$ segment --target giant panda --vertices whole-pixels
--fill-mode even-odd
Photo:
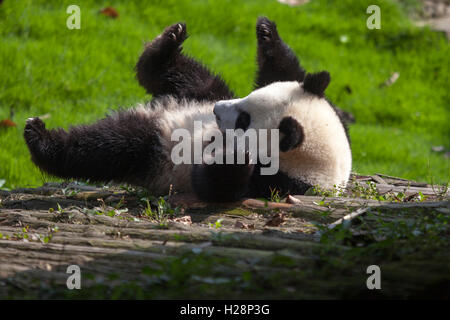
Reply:
[[[137,81],[154,97],[151,102],[126,110],[118,111],[93,124],[71,127],[68,131],[61,129],[47,130],[42,120],[38,118],[28,118],[24,131],[24,137],[30,152],[32,161],[45,172],[63,178],[87,179],[91,181],[126,183],[147,188],[152,195],[166,195],[172,187],[175,192],[195,192],[199,198],[208,201],[233,201],[245,196],[267,196],[271,190],[276,189],[284,193],[302,194],[310,187],[317,184],[326,188],[336,185],[345,186],[350,173],[351,155],[347,133],[339,112],[324,96],[324,91],[329,82],[329,73],[306,74],[294,53],[279,37],[275,24],[266,18],[259,18],[256,26],[258,45],[257,61],[258,65],[254,91],[246,98],[238,99],[219,76],[212,73],[203,65],[182,52],[182,44],[187,36],[185,23],[178,23],[166,28],[164,32],[147,45],[136,64]],[[171,141],[172,130],[182,128],[193,134],[193,122],[198,120],[202,121],[203,132],[212,133],[235,128],[245,129],[278,128],[280,132],[280,171],[271,177],[259,174],[263,167],[260,163],[228,164],[174,164],[171,158],[171,152],[176,142]],[[192,144],[198,143],[193,135]]]

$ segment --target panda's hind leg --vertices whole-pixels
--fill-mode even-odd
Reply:
[[[305,70],[301,67],[295,54],[283,41],[278,34],[276,24],[265,17],[259,17],[256,26],[257,41],[258,45],[257,54],[258,70],[255,81],[255,89],[263,87],[271,83],[279,81],[297,81],[302,82],[305,76]]]
[[[187,37],[186,23],[178,23],[166,28],[163,33],[156,38],[151,42],[147,44],[136,65],[137,78],[140,84],[144,88],[155,97],[166,95],[171,95],[177,98],[214,101],[224,99],[229,99],[234,97],[233,93],[219,76],[215,75],[199,62],[192,58],[187,56],[182,53],[182,44]]]

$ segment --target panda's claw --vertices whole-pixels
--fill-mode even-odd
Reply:
[[[166,28],[163,33],[152,42],[149,46],[160,46],[164,47],[175,48],[181,45],[187,37],[186,30],[186,25],[183,23],[176,23]]]
[[[269,42],[273,40],[276,40],[277,36],[277,31],[275,23],[271,21],[265,17],[260,17],[257,22],[256,29],[257,37],[260,42]]]
[[[170,35],[172,38],[172,40],[178,42],[178,44],[180,44],[185,40],[186,36],[186,25],[182,23],[178,23],[173,25],[168,28],[168,31],[170,31]]]
[[[261,32],[267,35],[270,35],[271,32],[270,31],[269,26],[264,23],[262,25],[261,23],[260,29],[261,27]]]

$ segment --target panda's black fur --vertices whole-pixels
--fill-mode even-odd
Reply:
[[[201,101],[202,100],[212,101],[229,99],[234,97],[234,93],[230,90],[224,81],[217,75],[215,75],[203,65],[194,59],[183,54],[181,45],[187,37],[186,26],[184,23],[179,23],[166,28],[163,33],[151,42],[147,44],[136,65],[136,74],[140,85],[155,98],[168,95],[178,98]]]
[[[199,108],[201,115],[213,120],[212,107],[216,101],[234,98],[234,94],[220,77],[212,73],[200,63],[182,53],[181,45],[187,36],[185,24],[179,23],[169,27],[159,36],[147,45],[136,66],[138,81],[154,98],[148,105],[115,113],[91,125],[83,125],[71,128],[67,131],[60,129],[47,130],[44,123],[38,118],[29,119],[25,127],[24,136],[34,163],[43,170],[53,175],[64,178],[88,179],[94,181],[126,183],[147,187],[152,194],[164,194],[168,192],[170,182],[182,184],[173,186],[181,192],[193,190],[200,198],[209,201],[232,201],[244,196],[260,197],[269,195],[274,188],[284,193],[302,194],[312,185],[290,177],[281,171],[272,176],[260,176],[261,164],[224,165],[192,165],[177,173],[170,159],[170,146],[161,138],[167,129],[164,119],[178,108]],[[274,82],[285,81],[301,81],[305,90],[321,98],[328,83],[327,74],[306,75],[294,53],[279,37],[274,23],[265,18],[259,18],[257,24],[258,50],[257,54],[258,70],[255,82],[255,90]],[[301,144],[303,137],[302,126],[294,120],[284,119],[279,128],[284,135],[280,145],[281,150],[288,150]],[[183,177],[178,181],[170,181],[178,176]],[[247,120],[241,119],[243,127]],[[187,178],[184,170],[190,174]],[[335,109],[340,118],[339,110]]]

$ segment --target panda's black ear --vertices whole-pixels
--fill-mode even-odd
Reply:
[[[304,80],[303,85],[304,90],[308,92],[318,96],[319,97],[324,97],[324,94],[325,90],[329,84],[331,79],[330,80],[330,75],[327,71],[322,71],[322,72],[311,74],[307,74]]]
[[[299,146],[303,142],[304,138],[304,133],[303,128],[297,120],[289,116],[283,118],[280,123],[279,128],[280,133],[283,133],[284,137],[281,139],[279,147],[281,152],[286,152]]]

